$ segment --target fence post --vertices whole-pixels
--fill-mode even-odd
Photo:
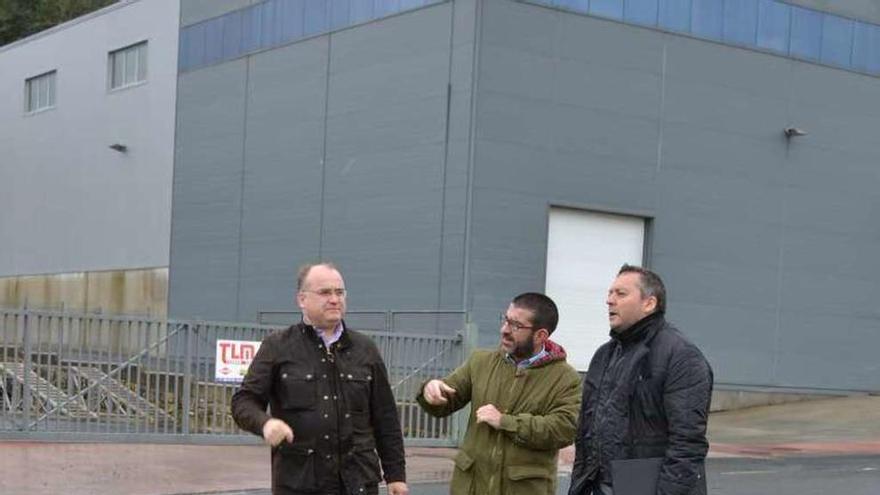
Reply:
[[[464,363],[470,355],[478,346],[478,325],[466,318],[462,346],[462,354],[460,362]],[[467,424],[470,413],[470,406],[457,412],[453,418],[453,439],[456,443],[456,446],[461,445],[467,428]]]
[[[183,392],[182,409],[182,433],[186,435],[190,433],[190,421],[191,393],[192,363],[191,331],[195,331],[193,326],[188,323],[183,323],[184,339],[184,350],[185,348],[184,361]]]
[[[23,404],[23,429],[27,429],[30,423],[32,400],[32,392],[30,380],[32,344],[30,335],[29,314],[26,305],[19,319],[19,330],[22,336],[23,342]]]

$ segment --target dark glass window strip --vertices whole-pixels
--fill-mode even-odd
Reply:
[[[179,37],[179,70],[183,72],[237,58],[246,54],[282,45],[294,41],[386,17],[405,11],[443,2],[448,0],[268,0],[263,2],[182,28]]]
[[[617,20],[636,25],[652,27],[734,45],[750,47],[789,57],[880,76],[880,26],[828,13],[796,6],[777,0],[519,0],[526,2]]]

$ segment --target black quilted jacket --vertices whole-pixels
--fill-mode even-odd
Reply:
[[[611,461],[621,459],[664,457],[659,477],[657,495],[697,495],[706,493],[704,461],[708,450],[706,430],[713,380],[712,370],[702,353],[660,314],[654,313],[619,334],[612,332],[612,339],[598,349],[592,360],[585,378],[570,495],[589,495],[598,481],[614,485],[611,476]]]

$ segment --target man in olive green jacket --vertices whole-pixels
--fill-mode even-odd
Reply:
[[[471,411],[464,441],[455,459],[455,468],[451,485],[451,495],[552,495],[556,492],[557,450],[574,442],[581,397],[580,379],[576,371],[566,363],[564,348],[548,339],[558,322],[558,310],[552,300],[543,294],[525,293],[516,297],[501,317],[500,348],[496,350],[479,350],[474,352],[463,365],[445,378],[429,380],[416,398],[427,413],[439,417],[449,415],[471,402]]]

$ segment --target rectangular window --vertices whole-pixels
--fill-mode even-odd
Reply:
[[[757,0],[738,0],[725,2],[724,9],[724,18],[723,39],[728,42],[738,44],[752,46],[756,45],[758,10],[758,5]]]
[[[857,22],[855,26],[852,64],[854,69],[874,73],[880,73],[880,26]]]
[[[822,32],[822,15],[818,12],[798,7],[791,6],[791,30],[790,55],[807,60],[818,60],[821,46]]]
[[[56,71],[51,71],[25,80],[25,111],[29,113],[44,109],[55,107],[56,77]]]
[[[853,24],[852,20],[826,14],[824,16],[821,55],[820,60],[824,63],[845,67],[849,67],[851,63],[852,44]]]
[[[791,8],[789,5],[772,0],[760,0],[758,18],[757,43],[759,47],[767,49],[783,54],[788,54],[789,40],[790,12]]]
[[[658,24],[662,28],[678,32],[689,32],[691,21],[691,0],[659,0]]]
[[[624,16],[626,21],[638,24],[650,26],[656,26],[658,17],[658,0],[627,0],[625,3],[625,9]]]
[[[590,0],[590,13],[599,16],[615,19],[623,19],[623,0]]]
[[[146,80],[147,72],[147,42],[143,41],[134,45],[110,52],[108,59],[109,83],[111,89],[116,89],[142,82]]]
[[[691,31],[694,35],[710,39],[721,39],[722,34],[723,4],[723,0],[693,0],[691,23]]]

